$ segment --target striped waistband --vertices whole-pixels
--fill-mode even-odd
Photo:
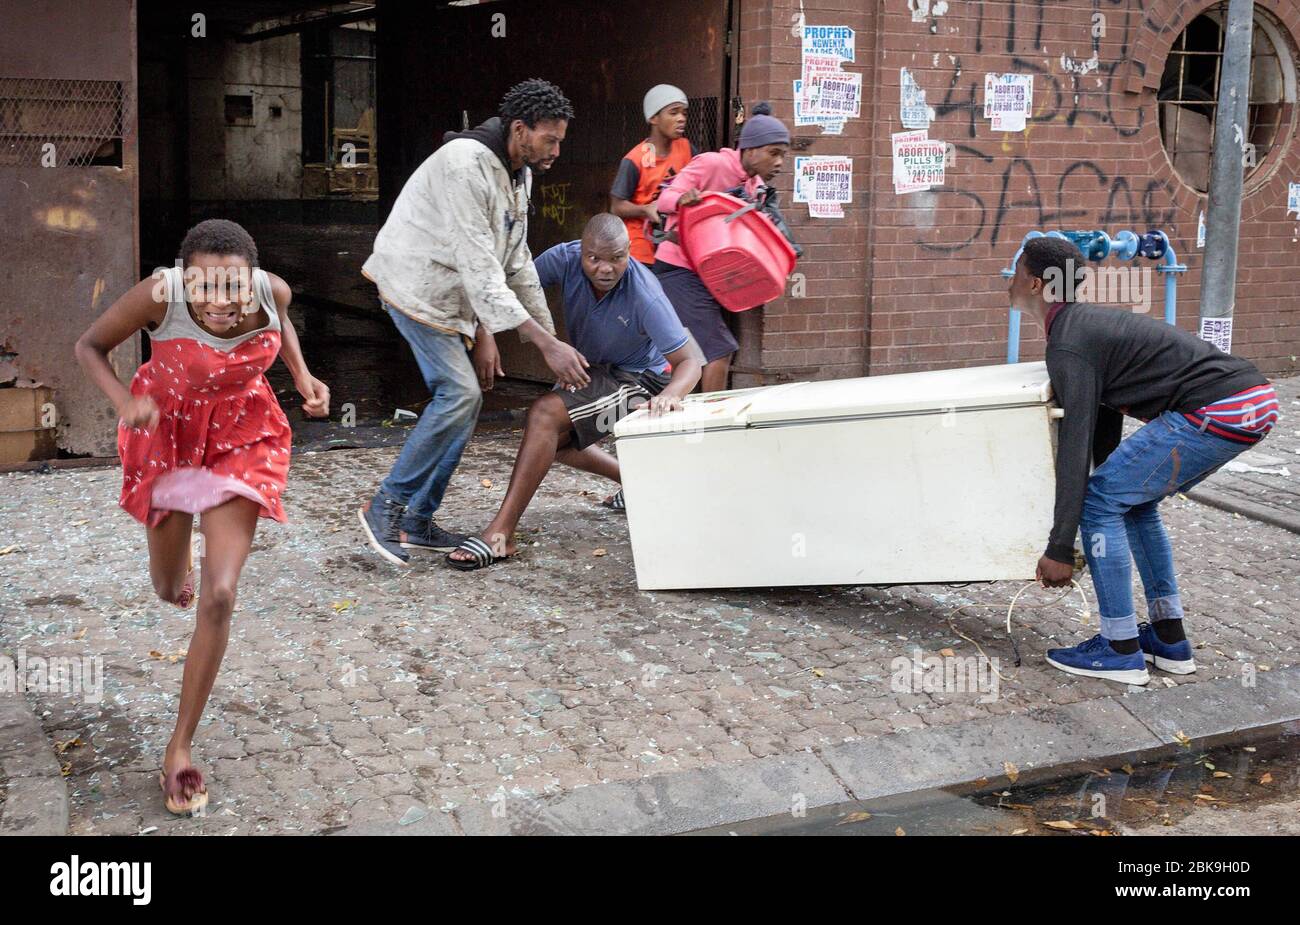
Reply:
[[[1237,442],[1251,444],[1258,442],[1269,432],[1280,416],[1280,408],[1274,388],[1269,383],[1246,389],[1207,405],[1194,412],[1184,414],[1185,418],[1201,430]]]

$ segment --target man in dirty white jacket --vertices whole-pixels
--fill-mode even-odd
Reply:
[[[526,241],[532,174],[546,172],[558,156],[573,109],[561,91],[546,81],[532,78],[511,88],[500,103],[500,115],[467,132],[447,132],[442,146],[416,169],[401,191],[362,271],[378,288],[381,302],[414,354],[432,396],[388,476],[358,516],[371,548],[395,565],[408,563],[412,547],[444,551],[455,548],[466,536],[443,530],[433,519],[474,427],[482,400],[480,382],[490,387],[494,375],[503,375],[493,335],[513,329],[536,346],[561,385],[580,389],[589,383],[583,355],[555,337],[555,329]]]

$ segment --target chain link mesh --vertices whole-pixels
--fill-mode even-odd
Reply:
[[[123,132],[123,83],[116,81],[0,77],[0,167],[58,166],[63,167],[89,166],[99,158],[110,157],[119,146]]]

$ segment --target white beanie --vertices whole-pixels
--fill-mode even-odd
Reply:
[[[666,107],[675,103],[688,104],[688,99],[683,91],[673,85],[661,84],[649,89],[644,98],[643,107],[645,119],[648,121]]]

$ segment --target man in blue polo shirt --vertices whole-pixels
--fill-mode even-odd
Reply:
[[[554,391],[536,400],[529,409],[523,438],[503,505],[481,536],[472,536],[447,556],[448,564],[464,572],[484,567],[516,553],[513,538],[519,520],[554,461],[619,481],[618,460],[596,446],[628,412],[648,403],[651,416],[681,409],[681,400],[696,386],[703,366],[703,354],[681,323],[653,273],[636,261],[629,261],[630,243],[624,223],[611,213],[600,213],[587,222],[582,239],[553,246],[534,261],[542,287],[561,286],[569,341],[587,366],[590,383],[582,388],[556,386]],[[621,489],[606,504],[621,510]]]

